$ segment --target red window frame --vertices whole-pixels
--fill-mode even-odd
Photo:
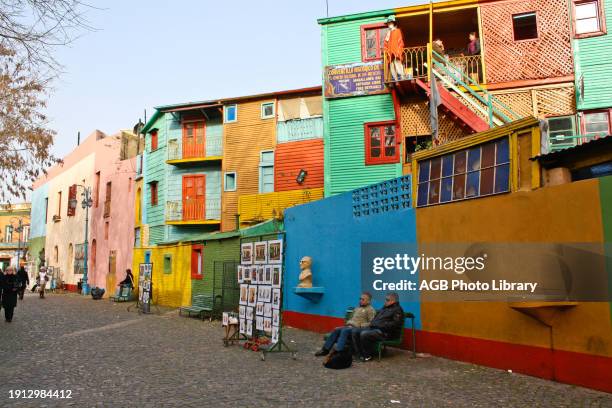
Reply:
[[[381,122],[370,122],[364,124],[365,161],[365,165],[375,165],[382,164],[399,163],[400,159],[400,151],[397,121],[383,121]],[[384,132],[384,128],[390,125],[394,126],[395,131],[394,135],[395,137],[395,154],[392,156],[386,156],[384,141],[385,136]],[[380,145],[381,153],[381,157],[372,157],[371,152],[372,147],[370,143],[371,140],[370,135],[370,130],[377,127],[381,129],[381,147]]]
[[[151,139],[151,151],[154,151],[158,149],[158,131],[157,129],[150,131]]]
[[[375,24],[362,25],[360,28],[361,32],[361,41],[362,61],[375,61],[379,60],[383,58],[383,50],[381,46],[380,47],[381,42],[380,35],[380,30],[388,27],[383,23],[377,23]],[[376,29],[377,56],[373,58],[367,58],[366,39],[366,31]]]
[[[605,16],[605,12],[602,0],[572,0],[572,31],[573,37],[578,39],[599,36],[607,34],[606,20]],[[599,31],[592,32],[586,33],[576,33],[576,6],[581,4],[590,3],[594,2],[598,3],[597,4],[599,25]]]
[[[158,182],[156,181],[150,183],[150,202],[151,206],[154,206],[158,204]]]
[[[74,216],[75,214],[76,208],[71,207],[70,203],[73,199],[76,200],[77,192],[77,188],[76,184],[69,186],[68,206],[67,207],[67,216]]]
[[[191,278],[200,280],[203,279],[204,265],[204,252],[203,245],[193,245],[191,255]],[[200,273],[198,273],[198,253],[200,254],[201,260],[200,269]]]
[[[591,114],[602,113],[606,113],[608,117],[608,134],[612,133],[612,109],[600,109],[598,110],[591,110],[582,112],[580,116],[580,129],[582,135],[587,135],[586,126],[586,122],[585,115]],[[589,139],[584,139],[587,140]]]

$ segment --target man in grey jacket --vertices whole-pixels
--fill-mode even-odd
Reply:
[[[376,313],[374,308],[370,305],[372,297],[370,293],[365,292],[361,294],[359,305],[354,311],[352,318],[347,322],[345,326],[337,327],[328,337],[321,350],[314,354],[317,356],[324,356],[328,354],[335,345],[335,350],[339,352],[343,351],[347,340],[350,339],[353,328],[369,327],[371,321]]]

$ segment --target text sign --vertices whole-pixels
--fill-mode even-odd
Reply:
[[[152,263],[141,263],[139,266],[139,301],[141,308],[144,313],[148,313],[150,309],[151,300],[152,296]]]
[[[325,67],[325,98],[331,98],[379,94],[388,92],[384,82],[384,73],[382,61],[372,61],[374,62],[358,63],[329,66]]]

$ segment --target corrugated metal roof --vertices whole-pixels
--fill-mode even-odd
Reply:
[[[607,135],[578,145],[569,147],[545,154],[544,154],[531,158],[532,161],[538,160],[539,161],[552,161],[566,156],[575,154],[583,152],[589,149],[593,149],[604,146],[609,145],[612,141],[612,137],[609,135]]]
[[[205,233],[197,234],[191,234],[175,240],[170,240],[159,242],[158,245],[170,245],[182,243],[197,242],[225,239],[239,237],[248,237],[278,233],[283,230],[283,222],[272,219],[250,227],[234,231]]]

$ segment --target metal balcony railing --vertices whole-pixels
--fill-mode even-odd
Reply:
[[[185,221],[195,221],[218,220],[220,219],[220,199],[191,199],[189,200],[174,200],[166,202],[165,220],[168,222]]]
[[[205,144],[184,144],[180,144],[178,139],[172,139],[168,140],[168,160],[175,160],[190,159],[211,157],[222,156],[222,142],[220,138],[210,138],[206,140]]]
[[[398,77],[393,77],[390,63],[391,61],[389,55],[385,54],[384,57],[384,73],[385,83],[401,80],[410,80],[416,78],[426,78],[428,74],[427,67],[427,46],[421,46],[417,47],[404,48],[403,53],[401,68],[403,71]]]

